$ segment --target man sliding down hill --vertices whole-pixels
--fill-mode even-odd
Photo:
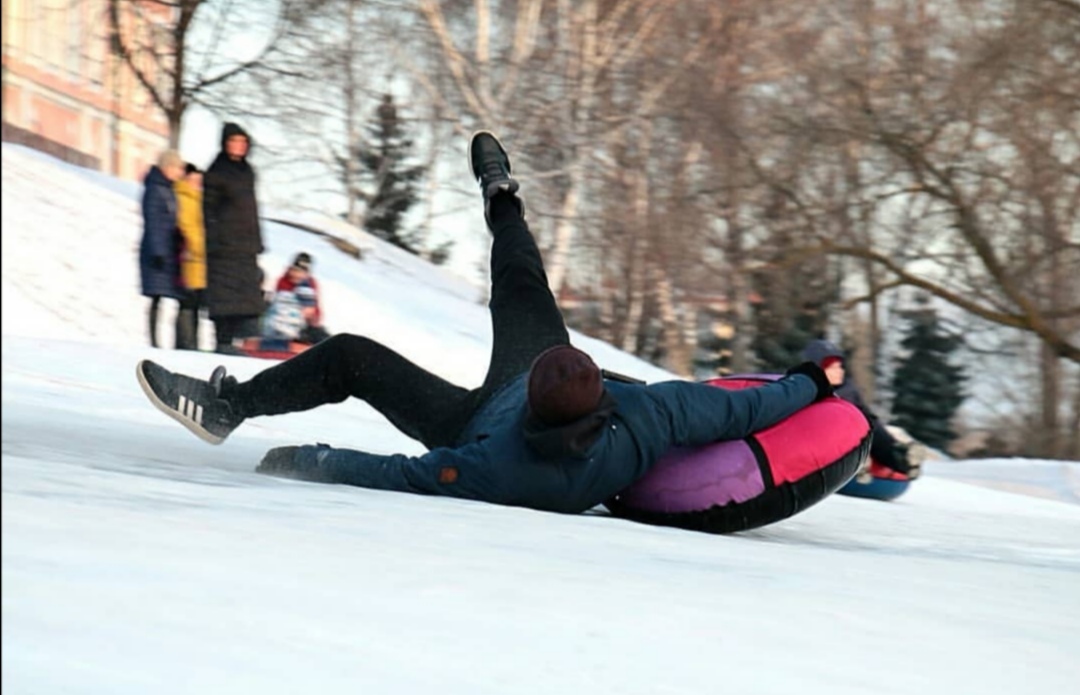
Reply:
[[[821,367],[808,362],[793,368],[784,379],[755,388],[733,391],[690,382],[631,383],[602,371],[587,354],[571,346],[563,319],[550,290],[537,246],[524,219],[524,209],[505,149],[490,132],[475,133],[469,147],[471,171],[480,184],[487,225],[492,234],[490,308],[493,326],[493,349],[486,379],[478,389],[464,389],[424,370],[384,346],[361,336],[339,334],[241,384],[218,366],[207,382],[173,373],[147,360],[137,366],[138,381],[153,404],[203,439],[218,445],[247,418],[301,411],[354,396],[369,403],[405,434],[422,442],[430,451],[422,456],[384,455],[318,445],[278,447],[269,451],[256,470],[260,472],[314,481],[417,493],[443,495],[559,512],[585,512],[637,481],[668,449],[743,437],[770,426],[833,392]]]

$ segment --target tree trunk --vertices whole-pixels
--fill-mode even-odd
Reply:
[[[1062,454],[1062,433],[1060,429],[1059,410],[1061,395],[1061,379],[1060,361],[1048,345],[1040,343],[1040,431],[1041,441],[1040,454],[1048,458],[1056,458]]]
[[[569,185],[563,200],[554,232],[554,238],[551,251],[545,261],[550,287],[557,297],[566,279],[569,252],[575,233],[575,226],[579,200],[579,189],[581,185],[581,166],[574,164],[569,173]]]
[[[753,322],[749,298],[750,289],[746,274],[737,271],[732,274],[730,286],[731,295],[730,302],[733,325],[731,368],[732,372],[736,374],[751,372],[750,349],[752,341]]]
[[[346,134],[345,159],[342,175],[347,201],[346,219],[349,224],[357,227],[361,226],[363,221],[359,207],[359,158],[362,141],[360,130],[361,118],[359,100],[359,86],[356,74],[355,53],[353,49],[358,36],[358,30],[355,13],[359,3],[355,0],[350,0],[345,13],[347,46],[342,57],[344,78],[343,86],[345,130]]]
[[[172,111],[167,114],[168,118],[168,126],[169,130],[168,145],[169,149],[178,150],[182,124],[183,112]]]
[[[646,173],[639,170],[633,173],[635,184],[632,189],[635,193],[633,204],[634,219],[631,225],[633,250],[630,257],[627,278],[628,285],[626,318],[623,329],[622,349],[627,352],[636,353],[644,313],[649,273],[648,245],[647,230],[644,223],[648,215],[648,199],[642,194],[647,192]]]
[[[751,355],[751,347],[753,339],[754,324],[750,300],[751,286],[746,268],[745,231],[739,221],[738,205],[740,204],[736,190],[733,186],[725,197],[727,237],[725,251],[728,269],[728,288],[733,326],[731,365],[732,372],[737,374],[750,372],[752,368]]]
[[[673,285],[666,271],[658,267],[655,271],[657,278],[655,292],[664,338],[664,348],[668,370],[684,376],[690,376],[693,347],[685,338],[685,331],[676,308]]]
[[[1080,372],[1078,372],[1074,389],[1073,410],[1069,430],[1069,436],[1068,449],[1065,454],[1067,458],[1076,461],[1080,461]]]
[[[438,157],[442,150],[442,137],[443,125],[439,116],[439,106],[433,102],[430,126],[430,143],[429,156],[425,165],[426,176],[425,197],[425,210],[423,228],[430,231],[435,227],[436,198],[438,194],[440,181],[438,174]]]

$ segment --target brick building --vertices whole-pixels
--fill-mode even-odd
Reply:
[[[146,90],[112,50],[106,0],[3,0],[3,139],[41,149],[73,163],[91,167],[127,179],[138,179],[168,144],[168,125]],[[149,18],[151,31],[169,23],[173,9],[163,4],[148,2],[140,4],[141,26]],[[125,32],[135,28],[132,0],[121,3]]]

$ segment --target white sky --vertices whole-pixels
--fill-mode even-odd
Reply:
[[[906,495],[892,504],[834,496],[794,518],[756,531],[724,537],[629,523],[603,514],[559,515],[462,501],[273,479],[251,472],[267,447],[315,441],[382,452],[422,450],[359,401],[245,424],[223,447],[208,446],[149,406],[133,378],[135,361],[148,356],[184,373],[207,374],[219,362],[244,379],[270,362],[147,348],[143,329],[145,301],[137,291],[138,189],[5,144],[2,171],[2,683],[5,693],[166,694],[175,693],[668,693],[1065,693],[1080,683],[1080,504],[1080,464],[1030,461],[934,462]],[[370,334],[445,377],[469,386],[481,380],[490,334],[481,289],[370,239],[359,263],[304,232],[268,224],[265,269],[273,279],[298,249],[313,252],[331,330]],[[574,336],[607,367],[655,380],[665,374],[607,346]]]

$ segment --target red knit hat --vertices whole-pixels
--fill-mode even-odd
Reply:
[[[832,365],[836,363],[840,363],[844,361],[841,357],[833,355],[834,356],[828,356],[822,359],[820,365],[821,369],[828,369]]]
[[[594,411],[599,404],[604,390],[601,371],[587,354],[569,345],[559,345],[543,351],[533,362],[528,377],[528,402],[531,412],[544,423],[550,425],[560,425],[574,421]]]

